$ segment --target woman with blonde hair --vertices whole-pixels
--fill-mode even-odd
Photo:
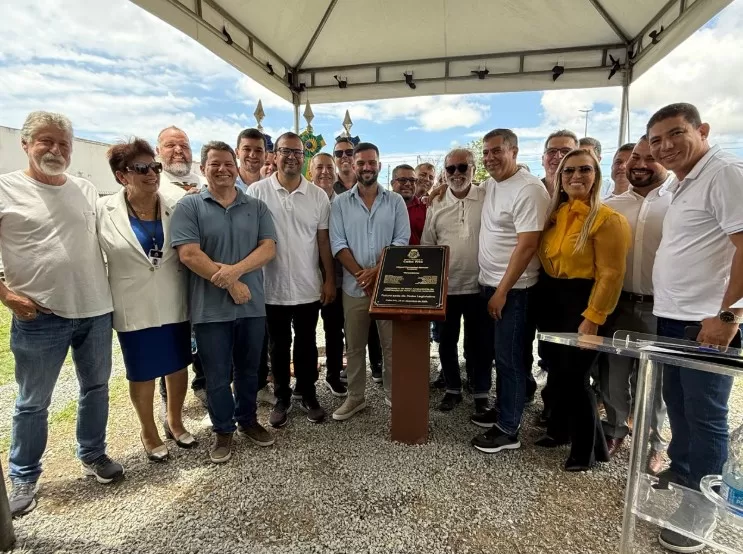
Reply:
[[[182,408],[188,385],[187,367],[191,362],[191,334],[187,311],[187,273],[180,263],[178,254],[170,245],[170,220],[176,204],[158,192],[162,164],[155,161],[155,152],[145,140],[137,138],[112,146],[107,153],[109,164],[116,179],[123,187],[119,193],[100,199],[97,214],[99,243],[108,261],[108,275],[113,298],[113,325],[118,334],[129,384],[130,397],[141,424],[140,438],[146,455],[151,461],[162,462],[168,458],[168,449],[159,435],[153,413],[153,399],[156,378],[164,377],[167,384],[167,417],[163,424],[164,434],[182,448],[193,448],[197,443],[193,436],[185,430],[182,419]]]
[[[591,153],[582,150],[573,150],[564,157],[556,173],[558,189],[554,195],[538,252],[543,268],[538,286],[537,321],[542,332],[567,332],[596,335],[616,306],[622,288],[627,253],[631,238],[631,231],[626,218],[600,202],[602,177],[598,161]],[[572,444],[570,455],[564,466],[567,471],[587,471],[598,461],[609,461],[606,443],[598,416],[595,397],[589,382],[589,373],[598,352],[544,342],[544,354],[549,364],[555,404],[547,435],[536,441],[539,446],[552,447],[570,440]],[[568,438],[564,429],[554,428],[559,423],[567,424]]]

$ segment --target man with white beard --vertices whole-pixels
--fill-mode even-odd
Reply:
[[[201,189],[205,184],[203,177],[193,171],[192,164],[192,152],[188,136],[184,131],[174,126],[170,126],[162,130],[158,135],[156,151],[159,159],[163,165],[163,170],[161,174],[159,192],[167,199],[173,199],[176,203],[185,193],[195,190]]]
[[[160,175],[160,182],[159,193],[170,203],[174,204],[186,194],[196,192],[205,186],[205,179],[192,171],[192,152],[189,139],[185,132],[175,126],[171,126],[164,129],[159,133],[156,150],[159,159],[163,165],[163,170]],[[194,394],[205,408],[207,407],[206,388],[206,383],[200,358],[198,352],[194,352],[192,365],[194,376],[191,386]],[[160,382],[160,392],[162,400],[163,418],[166,404],[167,392],[164,377]]]
[[[12,427],[9,472],[12,489],[9,500],[12,515],[28,513],[35,508],[38,480],[42,472],[41,460],[47,444],[49,406],[56,383],[68,352],[71,348],[80,390],[77,412],[77,455],[82,463],[83,473],[105,484],[122,479],[124,468],[107,456],[105,443],[109,401],[109,381],[112,363],[112,299],[96,231],[96,210],[97,190],[90,181],[64,173],[70,164],[73,141],[72,125],[68,118],[60,114],[37,111],[29,114],[21,131],[21,145],[28,157],[28,168],[0,176],[0,245],[5,266],[6,284],[0,284],[0,301],[14,314],[9,340],[15,361],[15,377],[19,387]]]
[[[482,333],[488,327],[487,300],[479,294],[478,275],[479,271],[478,254],[480,225],[486,190],[482,187],[472,185],[475,163],[473,153],[466,149],[458,148],[449,152],[445,158],[447,190],[428,204],[420,245],[445,245],[449,247],[449,283],[447,297],[446,320],[440,323],[440,337],[439,354],[447,391],[439,405],[440,411],[451,411],[462,400],[462,384],[460,374],[458,351],[460,320],[464,318],[464,353],[468,368],[472,366],[472,372],[467,372],[475,403],[475,411],[483,412],[487,409],[488,397],[491,386],[490,356],[482,356],[482,345],[490,338]]]

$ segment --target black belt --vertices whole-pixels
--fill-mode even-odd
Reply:
[[[653,303],[653,295],[648,295],[638,294],[625,291],[622,291],[620,297],[621,299],[633,302],[640,303]]]

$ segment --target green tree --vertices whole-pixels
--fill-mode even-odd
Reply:
[[[489,175],[486,170],[483,163],[482,155],[483,143],[482,139],[476,139],[467,144],[466,147],[473,152],[476,166],[474,177],[473,176],[474,181],[481,182],[489,178]]]

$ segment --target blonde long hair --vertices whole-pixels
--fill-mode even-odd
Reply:
[[[568,201],[569,197],[562,187],[562,174],[565,163],[571,158],[580,155],[587,155],[593,160],[594,174],[594,181],[589,196],[588,201],[590,209],[582,227],[573,252],[574,253],[580,252],[585,246],[588,240],[589,233],[593,226],[599,211],[601,205],[601,201],[600,197],[601,193],[602,177],[599,162],[595,155],[589,151],[581,149],[574,149],[567,154],[561,161],[556,172],[557,179],[556,183],[557,187],[553,196],[545,226],[545,231],[553,224],[552,217],[562,204]]]

